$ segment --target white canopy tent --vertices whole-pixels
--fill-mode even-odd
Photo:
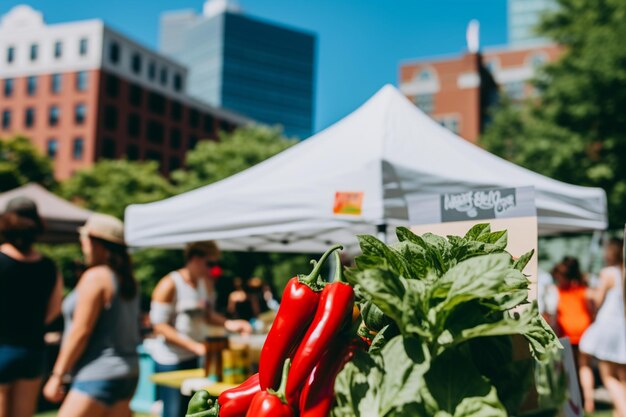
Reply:
[[[601,189],[576,186],[556,181],[510,163],[464,140],[438,124],[413,105],[394,87],[387,85],[354,112],[327,129],[252,168],[216,183],[155,203],[128,206],[125,214],[127,242],[132,246],[176,247],[191,241],[215,239],[223,249],[240,251],[321,252],[332,243],[341,243],[353,249],[357,246],[356,234],[374,234],[383,229],[392,237],[396,226],[409,224],[407,202],[420,195],[459,192],[474,189],[505,187],[534,186],[540,234],[606,229],[606,195]],[[361,215],[336,215],[333,210],[336,192],[363,192]]]

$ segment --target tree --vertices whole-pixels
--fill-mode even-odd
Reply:
[[[524,103],[517,109],[508,102],[495,111],[492,124],[480,141],[486,148],[521,165],[563,181],[582,185],[601,187],[607,191],[610,223],[613,227],[622,226],[626,221],[626,169],[626,103],[626,50],[622,46],[622,40],[626,38],[626,2],[622,0],[600,0],[593,2],[582,0],[558,0],[558,9],[544,18],[539,31],[564,46],[564,53],[558,61],[547,65],[533,83],[540,96]]]
[[[6,191],[20,186],[30,182],[37,182],[49,189],[55,186],[52,167],[49,159],[39,153],[28,138],[20,136],[7,139],[0,139],[0,191]]]

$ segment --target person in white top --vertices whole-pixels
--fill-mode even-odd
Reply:
[[[605,259],[607,266],[600,271],[599,283],[596,289],[592,291],[591,296],[598,310],[595,320],[582,336],[579,345],[580,351],[596,357],[599,362],[598,366],[603,384],[610,394],[615,410],[614,416],[626,417],[626,318],[624,308],[623,281],[623,242],[619,239],[611,239],[606,246]]]
[[[206,355],[206,347],[204,341],[208,324],[223,326],[227,331],[248,334],[252,331],[250,323],[243,320],[230,320],[215,311],[213,307],[215,300],[210,270],[218,263],[221,254],[216,244],[212,241],[190,243],[185,249],[186,265],[182,268],[171,272],[160,280],[152,294],[150,317],[154,330],[158,338],[149,345],[147,349],[156,363],[156,372],[163,372],[197,368],[199,364],[198,359]],[[158,387],[157,396],[163,403],[163,417],[179,417],[185,414],[179,391],[172,388]]]

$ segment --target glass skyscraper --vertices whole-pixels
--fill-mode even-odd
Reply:
[[[205,13],[200,15],[192,11],[167,12],[161,17],[159,50],[188,67],[187,93],[213,105],[230,109],[263,123],[282,125],[286,135],[304,139],[313,133],[316,39],[313,34],[278,25],[247,16],[229,7],[228,3],[211,0],[205,6]],[[206,10],[213,3],[221,3],[226,7],[216,10]]]
[[[539,36],[536,32],[536,26],[540,23],[542,14],[557,7],[555,0],[508,0],[508,30],[509,44],[514,45],[525,45],[533,43],[538,43],[547,42],[548,40]]]

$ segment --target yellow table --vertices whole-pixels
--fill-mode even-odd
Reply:
[[[158,385],[160,385],[180,389],[183,383],[186,379],[197,378],[205,378],[205,373],[204,369],[199,368],[197,369],[185,370],[166,372],[156,373],[150,376],[151,381]],[[211,396],[217,397],[224,391],[238,385],[221,382],[215,382],[205,388]]]

